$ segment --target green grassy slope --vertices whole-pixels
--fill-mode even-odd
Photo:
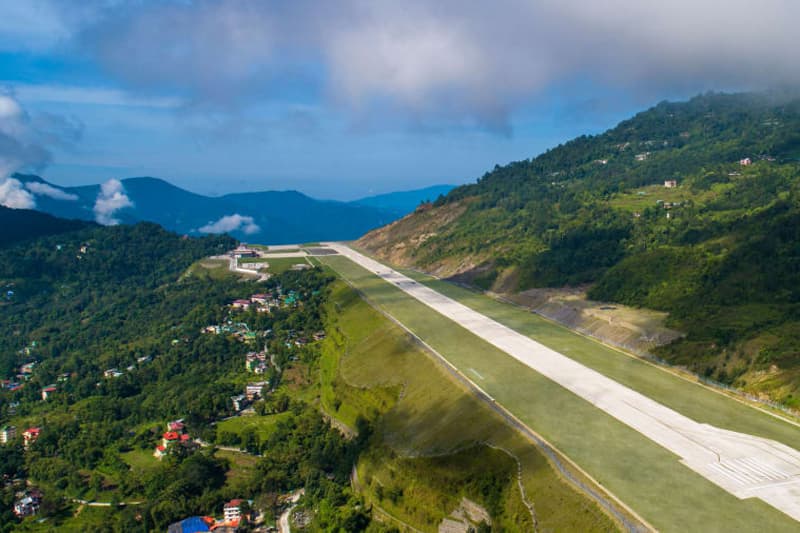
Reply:
[[[336,321],[324,346],[321,367],[323,405],[327,411],[350,424],[359,415],[375,419],[380,442],[361,457],[358,466],[358,485],[372,503],[400,521],[426,531],[435,531],[440,521],[456,508],[463,495],[488,508],[499,530],[524,531],[532,529],[530,514],[522,502],[516,481],[517,465],[509,454],[521,462],[522,478],[528,497],[533,503],[538,525],[542,530],[603,531],[615,529],[614,524],[598,508],[563,482],[540,452],[452,378],[412,341],[408,334],[369,306],[351,289],[341,285],[332,295],[330,304],[335,310]]]
[[[737,499],[680,464],[678,458],[561,387],[545,378],[343,257],[327,257],[322,260],[353,283],[375,303],[406,325],[417,335],[466,373],[477,373],[475,381],[500,403],[537,431],[661,531],[751,531],[755,530],[790,531],[796,529],[796,522],[760,501]],[[791,431],[776,431],[791,439]],[[578,336],[573,342],[591,342]]]

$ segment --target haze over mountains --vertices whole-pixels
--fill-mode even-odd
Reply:
[[[18,174],[14,177],[31,197],[37,210],[67,219],[93,220],[102,224],[133,223],[140,221],[155,222],[173,231],[186,234],[227,233],[239,239],[252,242],[289,243],[325,240],[345,240],[357,238],[368,231],[391,222],[411,212],[423,201],[432,201],[453,188],[445,185],[381,195],[350,202],[318,200],[296,191],[271,191],[230,194],[218,197],[210,197],[187,191],[160,179],[149,177],[140,177],[109,181],[102,184],[72,187],[59,187],[37,176]]]

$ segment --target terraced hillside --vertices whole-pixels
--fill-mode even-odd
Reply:
[[[773,398],[791,407],[800,407],[800,283],[800,192],[797,178],[800,149],[800,99],[786,94],[705,94],[683,103],[660,103],[598,136],[582,136],[537,157],[494,168],[475,183],[455,189],[444,198],[388,226],[366,234],[356,245],[393,264],[416,268],[499,292],[517,292],[538,287],[586,286],[590,298],[669,312],[667,326],[685,332],[686,336],[656,351],[660,356],[708,378]]]

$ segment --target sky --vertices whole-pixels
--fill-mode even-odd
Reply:
[[[473,181],[496,165],[532,157],[577,135],[600,133],[621,120],[664,99],[683,99],[707,90],[754,90],[797,84],[800,73],[798,58],[800,3],[787,0],[660,0],[402,0],[275,0],[0,0],[0,192],[13,187],[6,178],[16,171],[35,172],[57,185],[80,185],[137,176],[156,176],[195,192],[214,195],[243,191],[296,189],[316,197],[348,200],[382,192]]]

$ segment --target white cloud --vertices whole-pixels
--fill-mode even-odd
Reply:
[[[26,102],[69,103],[71,104],[158,108],[179,108],[183,103],[181,99],[173,97],[145,96],[138,96],[118,89],[97,87],[70,86],[53,84],[36,85],[32,84],[24,84],[8,81],[0,81],[0,85],[13,85],[16,96]]]
[[[234,214],[221,217],[215,222],[206,225],[198,229],[199,232],[217,234],[237,231],[241,231],[247,235],[251,235],[260,232],[261,228],[255,223],[253,217],[249,216],[243,216],[238,214]]]
[[[72,201],[76,201],[79,199],[77,195],[70,193],[68,193],[62,189],[57,188],[45,183],[39,182],[29,182],[25,184],[25,188],[36,195],[45,196],[58,200]]]
[[[32,209],[36,207],[34,197],[24,188],[19,180],[11,178],[6,178],[0,185],[0,205],[11,208],[22,209]]]
[[[93,209],[95,216],[95,220],[99,223],[105,225],[117,225],[120,221],[113,216],[118,210],[135,205],[125,193],[122,183],[118,180],[114,179],[110,179],[101,185],[101,189],[98,195]]]
[[[49,152],[39,144],[37,137],[39,132],[31,126],[30,118],[14,97],[0,91],[0,179],[5,185],[5,189],[7,196],[13,194],[15,203],[19,203],[25,195],[29,196],[32,202],[32,196],[23,189],[23,194],[15,192],[20,182],[14,179],[9,186],[9,181],[4,181],[14,172],[25,166],[40,166],[49,160]],[[22,200],[23,204],[30,203]]]

